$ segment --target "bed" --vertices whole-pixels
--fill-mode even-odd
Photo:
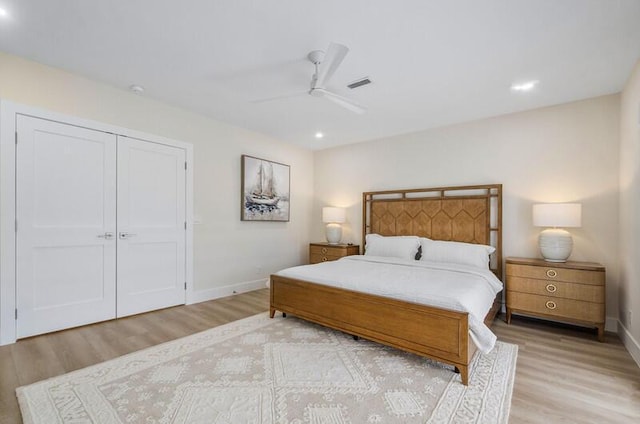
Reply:
[[[277,311],[288,313],[309,321],[452,365],[460,374],[462,383],[467,386],[469,379],[469,365],[477,348],[470,335],[469,313],[411,302],[406,300],[308,281],[303,278],[295,278],[273,274],[270,283],[270,317]],[[502,185],[485,185],[363,192],[362,236],[364,241],[367,234],[378,234],[384,236],[420,236],[434,240],[455,241],[496,247],[488,268],[502,281]],[[490,326],[501,305],[501,293],[497,293],[483,321]],[[390,278],[389,285],[394,285]]]

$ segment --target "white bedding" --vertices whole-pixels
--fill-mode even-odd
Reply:
[[[490,270],[454,264],[439,263],[384,257],[353,255],[335,261],[294,267],[279,271],[277,275],[396,299],[446,309],[469,313],[470,336],[481,352],[488,353],[493,347],[497,338],[484,323],[484,318],[490,309],[497,293],[502,289],[502,284]]]

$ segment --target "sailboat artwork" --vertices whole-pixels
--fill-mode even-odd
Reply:
[[[261,161],[254,190],[250,194],[246,196],[247,204],[250,205],[258,205],[275,206],[280,199],[277,195],[273,183],[273,166],[271,162]]]
[[[243,155],[242,160],[242,220],[281,221],[289,221],[289,176],[290,170],[289,166],[275,162]]]

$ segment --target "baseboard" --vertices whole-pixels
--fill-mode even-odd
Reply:
[[[606,317],[605,326],[605,331],[610,332],[618,333],[619,326],[618,325],[618,319],[614,317]]]
[[[624,345],[638,366],[640,367],[640,344],[631,334],[624,326],[621,322],[618,322],[618,327],[619,329],[618,334]]]
[[[243,293],[255,290],[266,288],[268,279],[261,279],[245,282],[203,290],[193,292],[188,301],[187,304],[193,304],[229,296],[236,294]]]

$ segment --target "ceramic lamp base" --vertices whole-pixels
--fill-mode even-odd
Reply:
[[[340,224],[334,223],[328,223],[326,227],[325,233],[328,244],[339,244],[341,240],[342,236],[342,229]]]
[[[566,262],[572,252],[573,242],[571,234],[567,231],[562,229],[547,229],[541,232],[538,239],[540,251],[545,261],[554,262]]]

